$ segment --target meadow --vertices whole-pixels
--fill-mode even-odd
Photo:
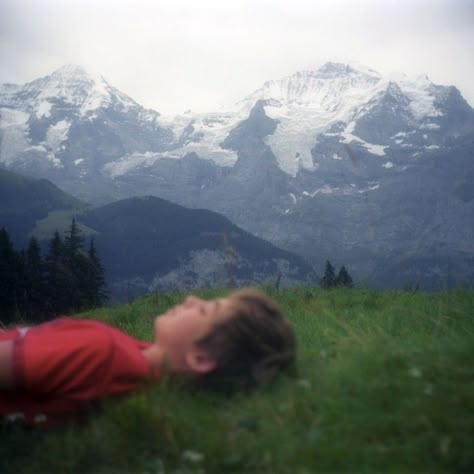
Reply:
[[[15,426],[0,426],[0,473],[34,473],[139,473],[143,474],[230,473],[306,474],[323,472],[392,473],[421,472],[474,472],[474,291],[460,289],[436,293],[397,291],[378,292],[362,289],[334,289],[298,288],[266,291],[275,298],[295,327],[299,344],[298,373],[281,377],[268,387],[249,393],[230,396],[189,389],[166,380],[140,394],[107,403],[102,412],[83,425],[73,425],[47,432]],[[151,340],[153,317],[184,298],[184,294],[152,294],[126,305],[99,309],[78,316],[103,320],[139,338]],[[211,290],[198,293],[206,298],[227,294],[225,290]]]

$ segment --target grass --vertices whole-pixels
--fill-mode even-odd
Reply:
[[[0,472],[31,473],[237,473],[394,472],[474,472],[474,292],[463,290],[429,294],[406,292],[377,292],[366,290],[322,290],[311,288],[299,288],[271,293],[291,320],[297,332],[299,347],[298,375],[294,378],[280,377],[270,388],[229,398],[211,393],[192,393],[166,380],[141,394],[108,403],[102,413],[83,426],[70,426],[51,432],[12,427],[0,427]],[[80,315],[104,320],[139,338],[150,339],[153,316],[181,300],[184,294],[148,296],[125,306],[101,309]],[[201,292],[204,297],[220,296],[224,291]]]
[[[49,212],[47,216],[37,222],[35,228],[29,233],[34,236],[41,240],[49,240],[56,230],[61,234],[70,228],[73,217],[84,212],[84,207],[80,207],[76,208],[63,210],[57,210]],[[81,223],[78,223],[79,228],[83,236],[87,237],[95,235],[97,232],[94,230]]]

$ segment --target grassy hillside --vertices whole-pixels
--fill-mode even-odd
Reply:
[[[53,211],[61,211],[69,217],[85,208],[86,204],[59,189],[49,181],[44,179],[32,179],[0,168],[0,227],[5,227],[16,244],[20,247],[24,246],[37,222],[41,220],[46,221]],[[45,236],[40,232],[38,236],[50,238],[51,234]],[[57,226],[51,229],[53,233],[56,228],[62,229]],[[51,221],[55,222],[54,216]]]
[[[299,372],[296,378],[281,378],[270,388],[247,395],[240,394],[232,398],[206,393],[193,394],[166,381],[143,394],[107,404],[104,412],[83,427],[70,427],[51,433],[1,427],[0,472],[31,473],[291,473],[338,472],[474,472],[474,292],[461,290],[432,294],[356,290],[323,291],[306,287],[273,294],[295,326],[299,342]],[[152,295],[125,306],[101,309],[80,316],[104,320],[140,338],[150,339],[153,316],[182,299],[183,295]],[[202,292],[206,298],[225,292]]]

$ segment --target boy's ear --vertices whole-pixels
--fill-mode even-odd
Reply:
[[[186,357],[185,355],[186,362],[191,371],[196,374],[205,374],[215,369],[216,365],[215,361],[209,353],[203,349],[193,348],[187,352]]]

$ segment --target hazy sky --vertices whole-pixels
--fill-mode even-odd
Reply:
[[[456,85],[470,104],[474,106],[474,0],[0,0],[0,82],[24,83],[49,73],[66,63],[80,64],[93,73],[100,73],[112,84],[143,105],[165,113],[181,112],[185,110],[210,111],[237,101],[261,86],[265,80],[280,78],[300,70],[315,68],[324,61],[357,61],[384,73],[399,71],[411,74],[426,73],[434,83]]]

